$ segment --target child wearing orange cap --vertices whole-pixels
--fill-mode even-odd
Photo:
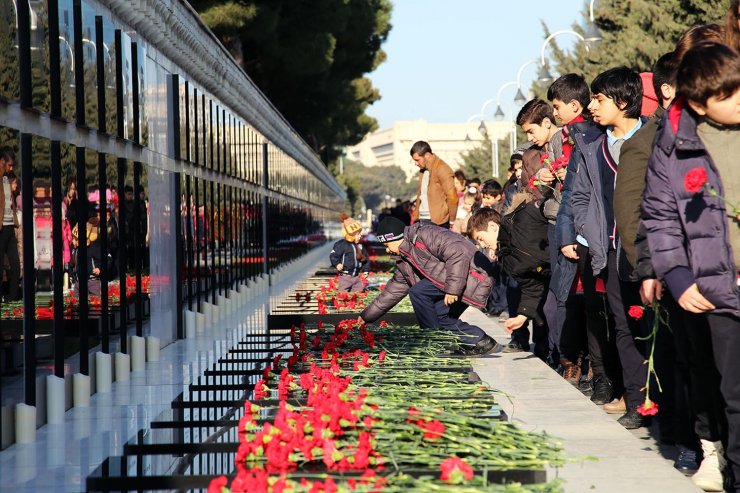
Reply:
[[[369,258],[367,252],[359,242],[361,237],[362,227],[359,222],[343,213],[340,217],[342,224],[342,232],[345,237],[335,243],[330,254],[330,262],[340,273],[338,288],[341,291],[351,292],[364,290],[364,286],[359,276],[360,272],[367,272],[369,269]]]

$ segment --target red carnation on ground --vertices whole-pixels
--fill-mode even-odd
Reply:
[[[457,457],[450,457],[441,463],[439,467],[440,467],[441,474],[440,479],[452,484],[458,484],[463,482],[463,481],[472,479],[474,475],[473,469],[463,460]]]
[[[628,313],[629,316],[634,319],[637,320],[641,319],[644,314],[644,307],[635,305],[634,305],[629,308]]]
[[[219,476],[219,477],[212,479],[210,483],[208,488],[207,493],[221,493],[223,488],[227,487],[228,481],[225,476]]]
[[[445,425],[438,420],[427,421],[423,420],[418,420],[417,425],[425,432],[423,438],[430,440],[435,440],[441,438],[445,431]]]
[[[650,400],[647,396],[645,402],[638,407],[637,410],[638,413],[643,416],[652,416],[658,414],[658,404]]]
[[[702,167],[696,167],[687,172],[684,178],[684,183],[686,190],[690,193],[696,193],[701,190],[707,181],[707,175],[706,170]]]

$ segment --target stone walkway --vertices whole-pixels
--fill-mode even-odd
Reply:
[[[499,354],[475,360],[474,367],[483,380],[508,396],[500,395],[498,400],[512,420],[528,431],[543,431],[562,439],[566,456],[572,458],[593,457],[598,460],[582,460],[568,463],[562,468],[548,471],[548,480],[558,477],[564,480],[564,491],[571,493],[599,492],[604,493],[690,493],[701,492],[690,480],[673,468],[672,447],[661,450],[650,434],[651,430],[626,430],[615,421],[619,416],[608,415],[531,353]],[[467,321],[480,326],[500,343],[507,344],[510,338],[496,318],[488,318],[478,310],[468,309],[462,317]]]

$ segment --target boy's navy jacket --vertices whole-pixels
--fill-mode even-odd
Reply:
[[[574,224],[572,205],[571,199],[574,182],[581,157],[576,155],[577,140],[574,136],[579,135],[582,140],[588,131],[596,126],[591,120],[569,124],[570,135],[574,142],[574,149],[567,166],[567,172],[561,194],[561,201],[557,216],[555,228],[555,236],[556,246],[559,251],[563,246],[576,244],[576,232]],[[565,301],[569,295],[577,269],[577,262],[567,259],[563,254],[558,254],[556,266],[552,266],[552,283],[550,287],[558,300]]]
[[[399,249],[399,258],[396,263],[396,271],[384,290],[360,315],[367,322],[374,322],[399,302],[409,292],[409,288],[425,277],[444,293],[460,296],[460,301],[480,309],[484,309],[493,286],[492,267],[489,259],[476,248],[474,244],[462,236],[449,230],[430,223],[416,223],[404,229],[404,237]]]
[[[605,212],[601,187],[600,171],[598,170],[596,157],[605,134],[604,127],[593,126],[584,133],[577,133],[571,134],[576,144],[570,161],[575,164],[575,170],[570,198],[570,209],[572,213],[574,232],[588,239],[594,275],[598,274],[606,265],[609,239],[605,222]],[[594,189],[599,189],[597,194]]]
[[[348,274],[354,276],[358,275],[361,272],[368,272],[370,267],[369,258],[367,252],[361,244],[350,243],[343,238],[335,243],[330,254],[330,262],[335,268],[340,262],[343,266],[342,273]],[[357,259],[358,252],[364,256],[365,261],[360,263]]]
[[[684,185],[684,177],[692,168],[701,167],[707,172],[707,184],[716,190],[720,196],[724,196],[723,185],[716,167],[697,133],[697,121],[682,99],[677,99],[665,114],[656,138],[656,143],[648,165],[647,184],[643,206],[643,221],[648,233],[648,242],[654,268],[659,278],[664,279],[676,300],[695,282],[702,295],[715,305],[717,313],[729,313],[740,317],[740,294],[737,284],[737,271],[729,238],[726,207],[721,197],[714,197],[704,190],[694,193],[687,192]]]
[[[594,126],[584,134],[574,133],[573,137],[576,143],[571,159],[576,159],[577,170],[573,185],[571,200],[575,231],[587,240],[594,275],[598,275],[606,266],[610,240],[603,197],[602,176],[597,155],[602,144],[602,139],[606,138],[603,127]],[[648,119],[642,119],[643,126]],[[617,251],[620,252],[622,246],[618,246]]]

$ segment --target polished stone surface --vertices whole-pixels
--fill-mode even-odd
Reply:
[[[512,420],[527,430],[545,432],[562,440],[565,456],[572,460],[561,468],[548,470],[548,479],[562,478],[564,490],[570,493],[588,493],[592,492],[615,493],[701,492],[690,480],[673,468],[672,458],[676,452],[670,447],[660,447],[651,435],[656,429],[626,430],[615,421],[620,415],[609,415],[531,353],[501,353],[496,356],[474,359],[474,367],[482,379],[501,392],[497,400]],[[489,318],[477,310],[467,309],[462,318],[481,327],[500,343],[507,343],[510,339],[497,319]]]

